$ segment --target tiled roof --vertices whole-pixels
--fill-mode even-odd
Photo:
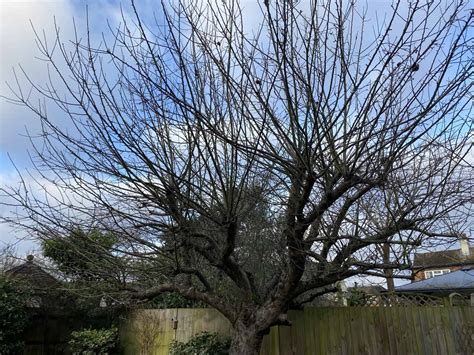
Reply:
[[[42,268],[31,261],[27,261],[27,262],[12,268],[6,271],[6,277],[11,278],[28,283],[32,287],[42,289],[53,288],[59,286],[59,281],[42,269]]]
[[[424,253],[415,253],[414,257],[413,268],[423,268],[445,266],[470,263],[474,264],[474,247],[470,247],[470,255],[466,257],[461,254],[461,250],[459,249],[440,251]]]

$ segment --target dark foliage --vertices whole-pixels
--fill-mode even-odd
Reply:
[[[23,344],[22,335],[23,332],[29,324],[29,315],[27,305],[30,295],[27,291],[2,277],[0,277],[0,354],[16,354],[21,353]]]
[[[228,355],[231,341],[229,337],[225,337],[214,333],[204,332],[196,335],[186,342],[173,342],[170,351],[170,355],[189,355],[193,354],[206,355]]]

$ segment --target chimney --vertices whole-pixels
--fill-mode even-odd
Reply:
[[[462,257],[465,258],[470,256],[470,251],[469,240],[466,235],[462,235],[460,240],[461,254]]]

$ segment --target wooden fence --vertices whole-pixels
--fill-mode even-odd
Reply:
[[[261,353],[263,355],[363,354],[405,355],[409,354],[444,355],[456,354],[463,355],[474,354],[474,307],[429,307],[408,306],[410,307],[328,307],[308,308],[303,311],[289,311],[289,318],[294,324],[290,327],[281,326],[272,328],[270,334],[265,337]],[[126,354],[144,354],[168,355],[170,343],[174,340],[185,341],[195,334],[205,331],[218,332],[225,335],[230,334],[231,328],[229,322],[213,309],[166,309],[164,310],[141,310],[132,312],[121,328],[121,342]]]

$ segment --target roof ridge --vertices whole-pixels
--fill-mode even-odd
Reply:
[[[448,252],[461,251],[461,248],[458,248],[454,249],[448,249],[444,250],[432,251],[423,252],[419,253],[415,252],[414,255],[423,255],[437,253],[443,253]],[[470,250],[474,250],[474,246],[469,246]]]

